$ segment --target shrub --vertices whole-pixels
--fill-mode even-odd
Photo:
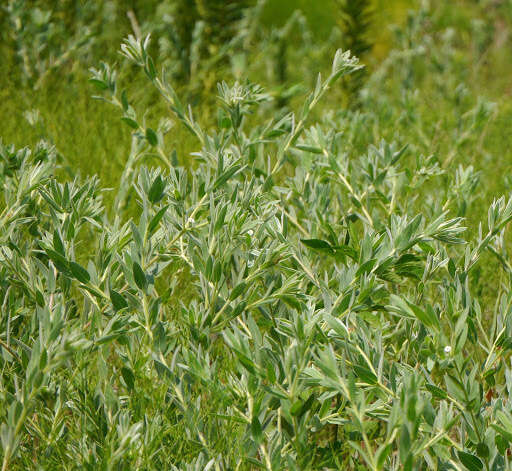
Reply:
[[[120,88],[116,69],[106,64],[92,70],[91,80],[132,131],[132,149],[111,206],[105,205],[99,179],[59,179],[56,150],[44,142],[32,149],[0,145],[0,176],[3,198],[0,208],[0,343],[2,368],[0,382],[2,469],[266,469],[507,469],[512,436],[510,351],[512,338],[510,272],[505,237],[512,214],[512,199],[496,198],[476,232],[467,231],[462,216],[471,211],[478,175],[470,166],[452,171],[448,161],[419,152],[420,144],[404,145],[398,131],[418,119],[411,109],[390,110],[378,87],[364,96],[373,112],[345,111],[315,119],[315,108],[334,84],[361,69],[356,58],[338,50],[327,78],[319,77],[298,113],[282,112],[276,119],[268,114],[272,96],[250,82],[219,83],[217,124],[208,130],[191,107],[187,107],[149,54],[149,39],[130,38],[122,46],[122,54],[139,68],[170,109],[174,120],[188,130],[195,143],[194,162],[185,162],[172,149],[173,128],[167,118],[154,127],[136,108],[131,93]],[[473,136],[477,141],[492,107],[482,102],[460,119],[454,136],[458,150]],[[378,82],[391,63],[411,89],[412,51],[393,55],[373,79]],[[399,115],[389,134],[397,139],[372,141],[370,124],[395,117]],[[495,285],[492,293],[483,293],[477,275],[482,265],[492,266]],[[458,93],[448,97],[460,106]],[[147,166],[156,157],[160,166]]]

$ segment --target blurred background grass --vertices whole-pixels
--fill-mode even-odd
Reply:
[[[101,39],[81,63],[71,61],[62,68],[50,72],[43,85],[36,90],[30,85],[24,85],[17,80],[16,61],[12,50],[4,43],[0,48],[0,58],[3,64],[0,76],[0,136],[5,143],[13,143],[17,146],[33,145],[41,138],[50,139],[65,158],[70,172],[85,175],[98,174],[106,187],[115,186],[129,153],[130,141],[130,129],[120,123],[118,112],[102,102],[91,98],[96,92],[88,80],[89,76],[88,67],[97,67],[100,61],[122,62],[118,53],[120,43],[133,29],[122,2],[113,2],[118,8],[106,24],[101,25]],[[475,100],[480,95],[498,104],[497,112],[485,133],[482,145],[489,157],[478,161],[469,154],[464,164],[472,164],[483,173],[484,191],[480,197],[482,208],[496,195],[506,191],[508,183],[504,177],[510,170],[509,122],[512,116],[510,42],[509,34],[510,16],[501,14],[512,9],[510,2],[492,18],[494,30],[505,38],[502,42],[493,41],[480,57],[475,51],[474,23],[491,21],[486,15],[490,5],[496,3],[473,0],[455,0],[447,2],[433,2],[436,22],[432,29],[451,29],[456,32],[457,54],[453,60],[460,60],[461,75],[468,78],[466,85]],[[263,15],[263,26],[269,28],[282,26],[296,9],[303,11],[315,40],[320,44],[326,42],[336,20],[333,0],[272,0],[267,3]],[[403,24],[407,19],[407,10],[419,7],[422,2],[415,0],[374,0],[371,35],[375,46],[366,60],[371,70],[383,62],[395,44],[391,26]],[[420,113],[424,120],[438,123],[453,113],[434,91],[435,87],[426,77],[420,84],[421,103],[423,107]],[[143,77],[127,73],[127,78],[136,100],[142,104],[156,102],[156,95]],[[133,3],[132,7],[138,21],[143,24],[154,16],[160,2],[139,0]],[[172,141],[179,154],[187,154],[195,145],[183,129],[177,127],[172,130]],[[448,131],[442,128],[436,138],[436,150],[449,152],[450,138]],[[55,10],[56,19],[71,25],[74,17],[63,8]],[[25,117],[26,110],[38,110],[41,120],[32,127]],[[249,73],[249,79],[267,86],[265,74]],[[53,2],[41,1],[30,2],[34,8],[51,8]],[[390,83],[400,104],[401,83]],[[318,71],[325,71],[329,64],[318,63]],[[300,71],[290,81],[300,81]],[[156,111],[164,111],[163,105],[157,105]],[[65,1],[76,6],[81,2]],[[390,134],[395,129],[390,122]],[[418,139],[411,134],[410,139]]]
[[[116,185],[129,151],[130,141],[130,129],[120,124],[118,113],[106,105],[91,98],[97,92],[88,81],[87,67],[80,69],[71,65],[75,73],[63,75],[61,69],[51,74],[39,90],[21,86],[13,79],[16,75],[15,62],[10,52],[4,50],[2,60],[4,65],[0,80],[0,135],[5,143],[12,143],[18,146],[33,145],[41,138],[50,138],[57,148],[66,158],[74,171],[83,175],[98,174],[106,186]],[[266,6],[262,20],[266,25],[280,27],[299,8],[306,15],[310,27],[317,40],[324,42],[335,24],[334,5],[330,0],[315,1],[305,0],[272,0]],[[374,59],[381,60],[391,46],[391,33],[389,25],[402,22],[407,9],[413,6],[413,0],[377,0],[375,4],[375,22],[372,32],[375,36]],[[121,12],[109,27],[95,60],[90,60],[90,67],[96,67],[101,60],[119,60],[117,54],[121,41],[133,32],[129,19]],[[154,14],[158,1],[137,1],[132,5],[140,23]],[[24,116],[25,111],[33,109],[39,110],[42,126],[31,127]],[[141,76],[140,83],[131,83],[133,89],[140,87],[151,94],[152,90],[147,85],[145,78]],[[177,143],[188,139],[187,133],[178,131],[179,135],[174,138]],[[34,6],[51,6],[44,2],[36,2]],[[325,70],[323,63],[318,70]]]

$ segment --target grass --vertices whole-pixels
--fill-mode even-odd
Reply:
[[[4,142],[12,142],[19,146],[27,144],[33,145],[43,136],[50,137],[61,153],[65,156],[73,170],[85,175],[98,174],[107,186],[112,186],[119,177],[129,150],[129,129],[120,128],[117,115],[91,97],[96,93],[88,80],[85,65],[64,81],[58,80],[61,73],[56,71],[47,81],[48,85],[41,90],[36,91],[16,85],[7,77],[14,75],[6,73],[2,89],[2,105],[0,117],[3,123],[2,135]],[[504,182],[495,175],[503,175],[502,168],[495,166],[500,162],[507,162],[510,152],[507,140],[499,130],[499,123],[506,123],[507,110],[511,103],[505,47],[490,48],[486,53],[485,61],[474,69],[471,82],[467,84],[474,95],[484,94],[488,100],[499,102],[498,113],[488,132],[485,147],[492,146],[492,155],[504,155],[502,159],[492,165],[480,165],[490,186],[489,195],[500,193],[504,188]],[[446,4],[437,12],[440,19],[439,27],[454,26],[461,34],[461,54],[467,54],[470,61],[472,52],[470,27],[472,18],[479,16],[478,6],[460,3]],[[399,2],[394,7],[389,4],[376,6],[376,25],[384,24],[389,27],[379,27],[373,59],[381,61],[391,46],[389,25],[402,22],[405,12],[412,5],[405,2]],[[307,3],[299,5],[308,16],[314,34],[321,39],[334,23],[327,7],[322,9]],[[265,21],[271,21],[278,25],[293,11],[295,3],[280,3],[279,7],[269,3],[265,13]],[[30,127],[23,114],[30,109],[38,109],[46,132]],[[116,31],[117,43],[130,32],[129,22],[123,20]],[[429,109],[432,95],[428,87],[423,87],[421,100]],[[109,33],[113,40],[108,45],[107,56],[116,57],[114,33]],[[442,105],[432,110],[439,113],[431,118],[437,122],[446,113]],[[183,139],[176,138],[178,149]],[[140,78],[135,78],[135,89]],[[472,163],[479,166],[478,160]],[[102,116],[98,121],[95,116]]]
[[[74,73],[61,81],[62,71],[56,71],[46,81],[46,86],[40,90],[35,91],[28,87],[20,87],[13,79],[17,73],[5,74],[2,86],[2,106],[0,112],[0,119],[5,123],[2,129],[3,142],[13,143],[18,146],[33,145],[43,136],[51,139],[66,158],[72,170],[84,175],[98,175],[110,188],[118,179],[129,151],[129,129],[119,126],[118,116],[102,103],[95,101],[92,97],[96,92],[88,80],[87,67],[97,66],[96,62],[91,62],[80,67],[74,67]],[[298,7],[302,9],[308,17],[314,35],[324,39],[327,33],[334,25],[328,8],[322,9],[307,2],[297,5],[293,2],[280,2],[278,7],[272,3],[267,4],[264,18],[266,22],[279,26]],[[109,32],[110,42],[106,44],[107,50],[103,49],[103,56],[119,60],[117,56],[117,46],[125,36],[131,33],[129,22],[119,12],[115,32]],[[397,2],[398,6],[393,8],[378,6],[378,19],[389,25],[400,20],[407,2]],[[383,36],[376,39],[376,57],[382,57],[390,46],[390,38],[386,27],[379,31]],[[31,109],[38,109],[45,132],[30,127],[24,117],[25,112]],[[134,77],[133,88],[137,88],[140,77]],[[180,134],[176,141],[178,148],[183,140]],[[143,15],[151,13],[141,8]],[[96,116],[101,116],[102,120],[97,120]]]

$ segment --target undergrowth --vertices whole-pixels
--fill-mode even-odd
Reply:
[[[26,147],[0,143],[0,365],[0,429],[2,470],[35,469],[323,470],[328,469],[511,470],[512,308],[508,229],[512,216],[512,197],[497,195],[489,204],[481,193],[486,163],[493,160],[486,144],[500,105],[473,96],[464,79],[468,65],[458,53],[457,39],[428,6],[410,13],[386,59],[361,75],[363,66],[351,52],[336,51],[327,73],[313,77],[311,65],[344,37],[335,29],[329,41],[316,48],[304,16],[298,13],[257,47],[258,32],[250,27],[261,19],[265,2],[241,3],[224,20],[231,23],[208,45],[200,33],[223,8],[198,1],[193,12],[194,35],[186,37],[188,56],[168,54],[170,44],[184,33],[175,28],[179,2],[151,23],[138,22],[132,11],[133,33],[122,44],[117,63],[97,61],[90,70],[89,84],[97,89],[96,104],[83,106],[119,124],[115,134],[104,131],[105,140],[116,138],[121,171],[106,184],[98,177],[80,177],[57,144],[60,132],[31,108],[24,115],[37,143]],[[68,78],[65,61],[76,53],[84,63],[97,45],[70,41],[62,61],[42,48],[34,57],[24,54],[25,40],[17,36],[16,68],[29,86],[44,88],[57,69]],[[496,37],[475,23],[480,36],[474,46],[480,61]],[[22,10],[23,2],[11,2],[11,15],[36,15],[37,22],[50,21],[42,12]],[[423,100],[419,90],[426,90],[451,113],[442,113]],[[269,88],[249,81],[245,70],[270,80]],[[170,31],[167,40],[151,41],[148,30],[160,35]],[[291,85],[290,78],[305,71],[302,85]],[[217,66],[227,73],[213,89]],[[289,38],[296,38],[301,47],[289,48]],[[38,28],[22,31],[39,38]],[[300,54],[309,60],[293,64]]]

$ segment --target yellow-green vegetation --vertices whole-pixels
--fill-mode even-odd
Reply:
[[[512,470],[512,263],[509,256],[512,213],[509,130],[512,107],[509,82],[512,23],[512,0],[322,0],[177,0],[95,1],[5,0],[0,16],[0,329],[0,470],[384,470]]]

